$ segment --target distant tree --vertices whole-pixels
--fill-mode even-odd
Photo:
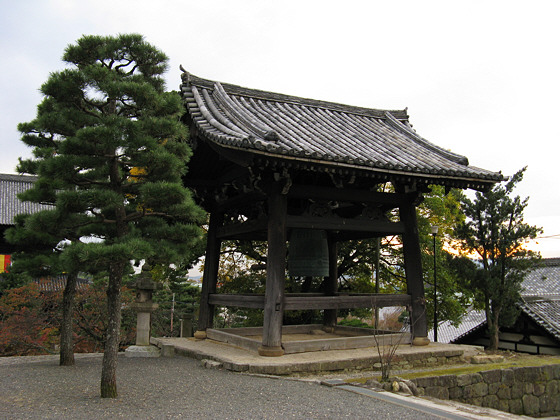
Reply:
[[[182,181],[191,152],[186,143],[187,129],[179,120],[185,109],[178,94],[164,91],[164,81],[161,76],[167,67],[167,57],[137,34],[112,37],[85,36],[66,48],[63,58],[70,68],[52,74],[40,90],[46,98],[39,104],[36,120],[19,125],[22,141],[33,148],[34,159],[20,160],[18,172],[38,175],[38,181],[20,198],[55,206],[54,217],[64,222],[61,227],[73,235],[61,245],[60,261],[72,268],[78,266],[106,274],[108,278],[107,295],[108,318],[101,381],[101,397],[117,397],[116,371],[121,319],[121,288],[123,277],[131,268],[131,261],[150,258],[151,263],[169,264],[190,255],[194,245],[202,237],[199,225],[205,221],[204,213],[194,204],[190,192],[184,188]]]
[[[456,234],[463,252],[475,261],[464,258],[454,261],[458,271],[470,282],[485,310],[490,337],[489,349],[496,350],[499,344],[499,328],[506,320],[507,314],[519,299],[522,280],[525,273],[534,266],[540,255],[526,248],[526,242],[541,233],[543,229],[524,223],[523,214],[528,204],[528,198],[522,199],[518,196],[512,197],[511,194],[516,186],[523,178],[526,167],[513,175],[505,185],[499,184],[486,193],[477,192],[473,201],[463,195],[461,202],[467,220],[457,228]]]
[[[180,336],[180,320],[190,316],[193,325],[195,325],[194,318],[196,315],[200,298],[201,290],[200,286],[192,280],[188,278],[188,267],[177,265],[171,267],[169,266],[160,265],[152,267],[151,274],[153,280],[162,284],[162,288],[154,293],[153,300],[160,306],[152,313],[151,324],[152,334],[156,336]]]

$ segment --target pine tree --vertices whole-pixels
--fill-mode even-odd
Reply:
[[[185,257],[201,237],[200,224],[204,222],[204,214],[194,203],[182,180],[191,151],[186,143],[187,129],[180,121],[184,108],[178,94],[164,91],[163,74],[167,66],[167,57],[136,33],[114,37],[85,36],[66,48],[63,59],[70,67],[52,74],[40,90],[44,96],[35,120],[19,125],[23,142],[32,147],[34,159],[20,160],[19,172],[39,175],[37,182],[22,198],[55,206],[54,214],[61,223],[61,260],[70,267],[79,267],[106,272],[108,277],[107,297],[108,321],[101,379],[101,397],[117,397],[116,371],[121,313],[120,293],[123,277],[130,269],[132,260],[148,259],[154,263],[168,264]]]
[[[467,219],[456,231],[462,250],[471,256],[475,255],[480,263],[464,260],[458,266],[464,277],[468,278],[472,287],[478,294],[486,313],[487,323],[490,335],[489,350],[497,350],[499,343],[499,327],[519,299],[524,274],[535,265],[539,255],[525,247],[527,240],[534,239],[543,229],[524,223],[524,211],[528,204],[528,197],[522,200],[519,196],[511,197],[512,191],[523,178],[526,167],[512,176],[505,185],[499,184],[486,193],[477,193],[473,201],[463,195],[462,206]]]
[[[72,223],[72,218],[60,219],[60,213],[52,209],[30,215],[26,214],[17,216],[15,220],[15,227],[8,229],[6,233],[6,239],[18,247],[12,266],[10,270],[13,274],[24,273],[35,278],[46,276],[53,276],[66,275],[66,283],[63,294],[62,313],[62,319],[60,327],[60,366],[74,366],[73,340],[73,333],[72,324],[74,305],[74,298],[76,293],[78,273],[80,268],[79,264],[63,264],[60,260],[63,241],[77,240],[76,233],[67,229]],[[34,199],[32,192],[21,197],[33,201],[41,199],[37,195]]]

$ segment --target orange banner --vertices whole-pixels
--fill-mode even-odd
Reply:
[[[7,272],[7,268],[11,263],[11,255],[0,255],[0,273],[2,273]]]

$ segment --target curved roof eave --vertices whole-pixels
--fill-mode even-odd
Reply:
[[[409,177],[427,183],[455,186],[462,188],[486,189],[505,178],[501,174],[470,166],[466,157],[453,153],[431,143],[420,136],[407,124],[408,118],[406,111],[390,111],[355,107],[250,89],[199,78],[184,71],[181,89],[191,119],[205,138],[223,147],[245,151],[266,158],[279,159],[283,161],[323,165],[334,169],[342,168],[387,176]]]

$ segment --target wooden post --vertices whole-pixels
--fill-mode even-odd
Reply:
[[[414,345],[426,345],[430,343],[427,337],[427,321],[422,270],[420,246],[415,206],[413,202],[408,202],[401,205],[399,209],[400,217],[405,226],[405,232],[402,236],[405,267],[407,283],[407,291],[411,298],[412,303],[411,322],[411,332]]]
[[[214,314],[214,305],[209,305],[209,295],[216,292],[217,279],[219,264],[221,241],[216,235],[218,229],[222,223],[222,214],[212,213],[211,212],[207,237],[207,243],[204,267],[198,323],[198,328],[193,337],[199,339],[206,339],[206,328],[211,328],[213,324]]]
[[[338,253],[338,244],[329,236],[328,244],[329,260],[329,277],[325,279],[325,294],[331,296],[336,295],[338,288],[338,259],[337,261]],[[337,309],[325,309],[323,318],[324,330],[328,332],[333,332],[337,322]]]
[[[268,198],[268,242],[267,267],[262,344],[257,351],[263,356],[282,356],[284,352],[282,345],[282,329],[284,306],[286,259],[286,242],[287,238],[286,231],[287,197],[281,194],[279,189],[274,188]]]

